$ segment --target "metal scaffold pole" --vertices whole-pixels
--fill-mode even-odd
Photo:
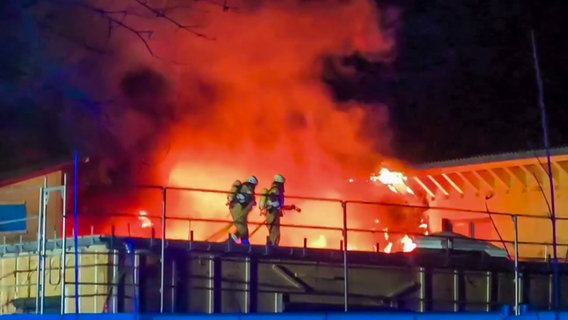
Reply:
[[[349,286],[348,261],[347,249],[348,245],[348,241],[347,214],[347,202],[343,201],[341,203],[342,207],[343,219],[343,264],[344,288],[344,311],[347,312],[349,308],[348,299],[349,294],[348,290]]]
[[[160,313],[164,313],[165,304],[164,300],[165,290],[165,253],[166,231],[166,193],[167,189],[163,187],[161,191],[162,193],[162,203],[161,226],[161,242],[160,265]]]
[[[66,310],[66,250],[67,246],[66,239],[67,215],[67,174],[64,174],[64,179],[62,191],[62,227],[61,236],[62,234],[61,259],[60,265],[61,267],[61,276],[60,280],[61,284],[61,298],[60,302],[61,306],[60,313],[64,314]]]
[[[44,178],[43,186],[39,190],[38,216],[37,243],[37,255],[36,284],[36,301],[35,310],[36,314],[42,314],[43,310],[42,306],[43,302],[42,289],[44,285],[44,282],[42,278],[43,268],[43,258],[44,260],[43,251],[44,239],[45,235],[43,231],[43,222],[45,218],[44,201],[45,203],[44,191],[47,187],[47,178]]]
[[[75,312],[77,315],[80,311],[79,306],[79,267],[78,244],[78,163],[79,161],[78,156],[78,152],[74,152],[74,157],[73,184],[73,224],[74,256],[74,267],[75,281],[74,285],[75,293]]]
[[[548,131],[548,122],[546,110],[546,106],[544,100],[544,93],[543,84],[539,61],[535,33],[532,28],[530,32],[532,50],[533,64],[538,92],[538,103],[541,115],[541,122],[543,133],[543,142],[547,159],[547,171],[549,183],[550,197],[550,217],[552,226],[553,266],[553,305],[554,309],[558,309],[559,305],[560,294],[559,287],[560,283],[559,278],[558,264],[557,245],[556,211],[555,204],[554,182],[553,177],[550,150],[550,145]]]
[[[519,253],[518,255],[519,250],[518,241],[518,221],[517,216],[513,215],[512,217],[514,230],[514,283],[515,289],[514,300],[515,298],[514,305],[514,313],[516,316],[520,315],[519,303],[520,301],[520,284],[519,267],[518,263],[519,261]]]

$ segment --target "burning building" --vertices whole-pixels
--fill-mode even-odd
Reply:
[[[552,222],[551,218],[552,206],[548,165],[547,158],[543,150],[513,153],[491,156],[483,156],[467,159],[430,164],[420,167],[416,176],[411,178],[414,182],[414,186],[427,192],[430,207],[427,211],[429,226],[433,232],[443,231],[442,221],[449,219],[454,232],[470,237],[487,240],[507,250],[512,257],[515,234],[514,222],[511,216],[516,216],[520,257],[547,259],[552,255]],[[565,147],[551,150],[551,173],[554,189],[554,202],[558,229],[563,230],[565,223],[563,192],[567,160]],[[565,249],[567,241],[560,231],[557,238],[559,256],[565,258],[567,253]]]
[[[80,282],[78,296],[82,312],[117,312],[137,309],[142,312],[175,310],[217,312],[291,311],[295,308],[331,308],[342,306],[343,296],[341,253],[342,241],[346,240],[349,265],[349,303],[351,309],[444,310],[493,310],[502,304],[513,304],[512,261],[480,247],[503,246],[512,254],[512,222],[504,213],[517,208],[519,244],[521,260],[540,258],[551,252],[548,235],[549,220],[531,224],[530,230],[542,228],[542,233],[529,233],[521,219],[530,219],[529,214],[547,212],[546,202],[538,197],[546,171],[538,172],[539,158],[527,153],[478,158],[446,166],[428,165],[405,174],[384,169],[362,179],[352,178],[345,179],[346,189],[361,183],[375,191],[377,198],[368,199],[298,198],[298,205],[308,209],[290,215],[309,215],[305,220],[313,224],[283,221],[283,248],[258,246],[267,231],[260,227],[250,249],[225,243],[227,222],[205,216],[207,211],[168,214],[169,201],[182,201],[174,196],[176,192],[195,192],[202,206],[224,206],[223,194],[201,189],[172,188],[167,190],[165,235],[168,241],[161,252],[163,188],[142,188],[134,199],[139,199],[135,205],[125,205],[121,208],[130,211],[101,212],[94,218],[84,211],[85,204],[79,205],[79,258],[80,280],[75,280],[71,271],[73,253],[71,240],[66,242],[66,272],[62,272],[61,213],[72,206],[73,187],[57,188],[73,178],[69,164],[8,178],[0,190],[3,232],[2,261],[3,286],[1,296],[6,306],[2,313],[13,312],[14,308],[33,311],[35,306],[46,312],[73,311],[74,282]],[[523,277],[519,280],[520,302],[538,308],[547,308],[552,300],[543,299],[552,286],[547,263],[521,262]],[[451,229],[450,238],[482,239],[482,242],[461,242],[466,247],[452,246],[431,247],[425,239],[445,237],[439,233]],[[552,159],[555,179],[561,179],[566,156],[562,148],[554,151]],[[342,237],[342,217],[332,221],[328,212],[337,211],[339,215],[345,207],[347,216],[348,239]],[[557,180],[557,200],[562,198],[561,180]],[[382,285],[368,286],[371,278],[381,281]],[[72,220],[68,217],[66,234],[70,236]],[[79,167],[85,174],[89,163],[83,161]],[[161,287],[163,296],[148,288]],[[39,190],[43,186],[46,197],[41,200]],[[67,280],[63,285],[57,280],[62,274]],[[36,287],[32,279],[36,277],[43,287]],[[181,299],[190,291],[191,301]],[[453,252],[469,252],[455,257]],[[38,211],[47,218],[38,218]],[[64,286],[65,298],[60,298]]]
[[[39,51],[51,54],[36,61],[73,57],[65,73],[61,97],[70,92],[98,98],[57,101],[62,131],[69,145],[92,158],[80,160],[77,177],[68,166],[9,178],[0,190],[3,236],[0,298],[4,313],[25,310],[72,312],[78,306],[82,312],[166,312],[272,312],[348,305],[352,308],[412,310],[491,310],[514,301],[511,263],[508,259],[488,257],[483,250],[455,256],[451,250],[423,250],[421,239],[441,230],[442,221],[450,221],[455,235],[481,237],[498,246],[513,235],[507,217],[493,212],[510,209],[542,211],[531,178],[543,182],[541,168],[529,157],[484,163],[432,167],[413,170],[387,157],[391,150],[388,112],[384,104],[337,100],[325,79],[353,77],[354,70],[345,63],[345,57],[359,57],[373,63],[390,63],[396,52],[397,9],[378,10],[373,1],[281,1],[235,1],[239,6],[222,6],[209,1],[193,2],[189,11],[184,6],[158,7],[157,1],[114,1],[94,0],[53,7],[49,2],[35,2],[21,12],[27,31],[30,23],[50,18],[80,33],[81,48],[67,44]],[[287,177],[287,201],[303,209],[283,217],[281,249],[266,247],[263,219],[255,210],[250,217],[253,247],[235,247],[224,242],[230,227],[225,194],[233,181],[254,174],[266,187],[276,172]],[[523,301],[541,309],[550,305],[543,292],[549,289],[546,265],[525,263]],[[103,42],[115,55],[85,56],[84,47]],[[549,247],[526,251],[528,257],[548,255]],[[85,30],[65,25],[74,20],[89,21]],[[562,188],[563,159],[553,166]],[[79,237],[75,253],[68,238],[73,232]],[[80,270],[78,279],[70,271],[73,264]],[[534,226],[546,230],[546,221]],[[86,112],[84,104],[97,106]],[[78,222],[68,215],[77,212]]]

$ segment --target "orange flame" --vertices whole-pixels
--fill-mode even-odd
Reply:
[[[402,172],[398,172],[392,171],[386,168],[381,168],[378,175],[371,175],[370,180],[374,182],[378,181],[385,185],[392,191],[396,193],[399,192],[414,194],[414,191],[406,184],[407,178]]]
[[[408,235],[404,235],[404,236],[401,240],[401,242],[403,246],[403,252],[409,252],[413,251],[416,247],[416,245],[413,241]]]
[[[181,31],[165,19],[139,19],[135,14],[128,17],[130,23],[144,30],[153,30],[151,45],[156,55],[165,59],[147,59],[147,50],[138,38],[126,43],[127,60],[134,63],[144,62],[163,72],[173,86],[173,102],[179,114],[174,124],[162,124],[150,133],[160,132],[163,137],[148,158],[159,159],[144,167],[161,185],[228,190],[234,180],[256,175],[260,182],[259,188],[269,186],[275,173],[286,175],[286,192],[294,195],[359,200],[380,200],[390,189],[400,195],[413,194],[408,187],[398,190],[401,183],[370,184],[367,174],[386,158],[381,155],[389,150],[390,136],[387,108],[379,104],[373,105],[353,101],[337,102],[322,78],[335,73],[348,77],[353,71],[343,66],[341,57],[357,53],[377,63],[394,52],[394,33],[379,29],[380,14],[373,1],[367,0],[313,2],[290,0],[242,2],[238,13],[196,9],[187,16],[203,27],[199,31],[216,39],[211,42]],[[188,219],[169,221],[166,226],[168,237],[186,240],[192,230],[196,240],[206,240],[220,234],[214,241],[219,241],[227,235],[226,222],[201,222],[196,219],[229,220],[225,194],[173,191],[168,193],[167,216]],[[343,227],[342,208],[338,203],[287,199],[287,203],[302,207],[302,213],[286,213],[281,224],[334,228],[326,231],[303,228],[283,227],[281,245],[302,246],[304,237],[312,247],[338,248],[343,235],[337,229]],[[378,227],[374,220],[379,219],[384,226],[395,226],[385,207],[369,206],[349,207],[349,224]],[[119,122],[126,133],[123,145],[136,145],[140,138],[132,128],[147,128],[152,121],[136,114]],[[357,233],[350,237],[348,249],[372,249],[377,234]],[[149,211],[159,210],[159,198],[143,197],[131,201],[132,208],[142,206]],[[265,243],[268,228],[262,227],[251,239],[252,243]],[[255,210],[249,216],[250,222],[262,224],[263,218]],[[390,172],[385,169],[380,172],[388,177]],[[144,227],[148,223],[139,215]],[[358,185],[362,180],[368,185]]]
[[[148,216],[147,212],[143,210],[139,211],[139,216],[138,218],[141,222],[141,227],[144,228],[149,228],[153,226],[153,224],[149,217]]]

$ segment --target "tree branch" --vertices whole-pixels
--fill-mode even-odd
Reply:
[[[125,18],[129,15],[129,12],[125,10],[121,11],[109,11],[96,7],[85,4],[79,4],[79,6],[93,11],[99,14],[108,20],[110,24],[108,33],[109,37],[112,33],[112,29],[113,25],[117,25],[123,28],[132,33],[141,40],[144,45],[150,54],[155,57],[155,55],[148,41],[152,36],[155,32],[152,30],[141,30],[135,29],[124,22]],[[112,14],[122,14],[122,19],[113,18]]]
[[[78,39],[68,34],[63,30],[58,30],[56,26],[40,19],[37,19],[40,25],[49,31],[69,41],[73,41],[79,45],[91,51],[98,53],[106,53],[114,28],[121,28],[137,37],[143,44],[150,55],[155,58],[160,58],[154,52],[150,43],[151,38],[155,35],[155,30],[138,29],[125,21],[128,16],[136,16],[142,18],[157,18],[165,20],[176,27],[186,31],[197,37],[209,40],[214,40],[216,39],[196,30],[198,25],[187,25],[180,22],[167,13],[184,8],[188,10],[196,9],[191,3],[202,3],[207,5],[219,7],[224,11],[234,11],[238,9],[230,5],[228,0],[186,0],[185,4],[178,4],[170,6],[158,7],[151,6],[147,0],[134,0],[135,2],[121,10],[109,10],[90,3],[89,0],[47,0],[55,6],[63,6],[74,7],[90,11],[104,18],[108,23],[106,31],[106,37],[102,48],[97,48],[83,39]],[[35,0],[27,0],[26,9],[42,4]],[[140,12],[141,9],[152,14],[149,17]]]
[[[178,28],[183,29],[195,35],[195,36],[204,38],[210,40],[214,40],[214,38],[211,38],[202,33],[198,32],[194,30],[195,26],[183,25],[175,20],[168,16],[165,9],[159,9],[152,7],[142,0],[134,0],[141,6],[142,6],[156,15],[156,17],[164,19],[178,27]]]

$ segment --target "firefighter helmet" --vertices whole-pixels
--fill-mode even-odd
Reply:
[[[247,182],[253,185],[257,185],[258,183],[258,179],[254,176],[250,176],[247,180]]]
[[[276,174],[274,177],[274,182],[283,183],[285,182],[285,178],[280,174]]]

